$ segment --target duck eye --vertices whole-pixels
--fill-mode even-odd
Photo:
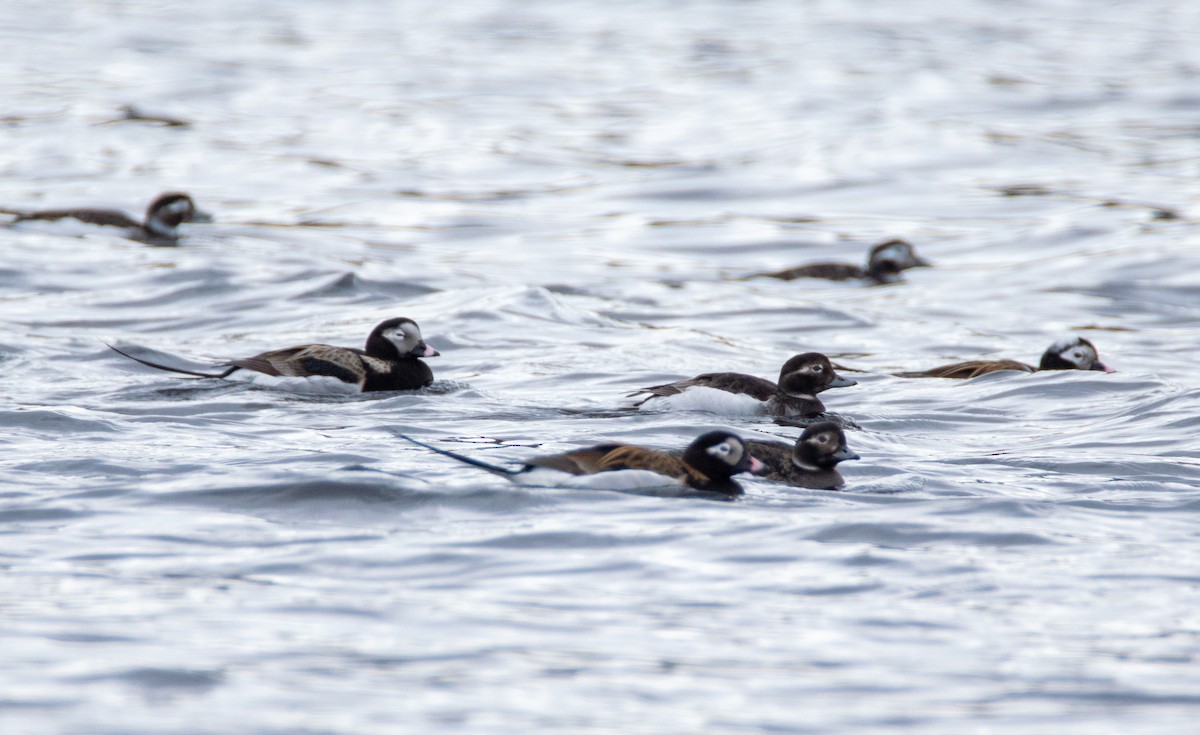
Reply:
[[[1073,353],[1073,357],[1076,359],[1080,359],[1083,357],[1082,353],[1077,351],[1077,352]]]
[[[709,453],[720,456],[727,456],[732,450],[731,446],[726,442],[722,442],[722,443],[715,445],[709,449]]]
[[[819,365],[812,365],[809,369],[815,372],[817,372],[823,370],[823,366]]]

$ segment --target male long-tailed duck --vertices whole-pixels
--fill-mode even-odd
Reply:
[[[859,455],[848,448],[844,432],[833,422],[821,422],[808,426],[792,446],[781,442],[749,440],[745,443],[750,452],[766,466],[763,477],[798,487],[817,489],[836,489],[845,484],[835,466],[842,461],[860,459]]]
[[[1097,351],[1091,341],[1075,336],[1057,341],[1044,352],[1037,367],[1010,359],[990,360],[975,360],[945,365],[927,370],[895,373],[898,377],[913,378],[928,377],[966,379],[992,372],[1006,370],[1029,372],[1048,370],[1091,370],[1109,373],[1114,371],[1099,360]]]
[[[399,437],[435,452],[501,476],[520,485],[533,486],[598,488],[621,490],[677,485],[684,489],[729,497],[740,495],[744,492],[732,476],[743,472],[758,473],[763,471],[763,465],[747,451],[742,439],[727,431],[711,431],[696,438],[680,456],[664,451],[626,444],[603,444],[556,454],[532,457],[515,468],[506,468],[433,446],[399,433]]]
[[[797,355],[789,359],[781,369],[778,383],[751,375],[728,372],[703,374],[689,379],[640,389],[626,397],[650,394],[634,405],[649,408],[672,408],[678,410],[697,410],[728,414],[763,414],[793,418],[808,418],[823,414],[825,407],[816,394],[831,388],[849,387],[858,384],[854,380],[838,375],[826,355],[814,352]]]
[[[901,279],[901,271],[911,268],[931,266],[931,264],[917,255],[912,245],[906,241],[898,239],[892,239],[874,246],[869,253],[866,268],[851,264],[832,262],[816,263],[773,272],[757,274],[753,277],[766,277],[789,281],[801,278],[815,278],[838,281],[862,279],[880,284],[896,282]]]
[[[356,386],[361,392],[411,390],[428,386],[433,380],[432,370],[419,358],[439,356],[439,352],[426,344],[416,323],[410,319],[401,317],[387,320],[377,325],[368,336],[364,350],[320,344],[309,344],[261,353],[251,357],[232,360],[213,367],[226,369],[218,372],[201,372],[166,365],[135,356],[110,345],[118,353],[142,364],[159,369],[205,378],[227,378],[240,369],[269,376],[304,378],[333,378],[348,386]]]
[[[119,229],[123,237],[153,244],[173,244],[179,237],[178,226],[185,222],[205,222],[213,220],[210,215],[197,209],[193,200],[187,193],[169,192],[160,195],[148,206],[144,222],[138,222],[121,211],[106,209],[63,209],[19,212],[12,223],[65,220],[71,219],[98,227],[108,227]]]

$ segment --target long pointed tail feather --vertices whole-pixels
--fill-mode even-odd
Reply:
[[[635,398],[647,393],[646,397],[639,400],[632,404],[634,408],[640,407],[640,406],[656,396],[653,392],[648,389],[640,389],[625,395],[626,398]]]
[[[225,378],[238,368],[234,366],[222,372],[212,373],[205,373],[161,364],[138,357],[120,349],[110,344],[105,343],[110,349],[127,358],[144,365],[161,370],[205,378]]]
[[[494,474],[510,478],[515,475],[519,474],[520,470],[514,470],[491,464],[448,450],[440,448],[427,444],[395,430],[391,430],[394,435],[409,442],[434,452],[485,470]]]

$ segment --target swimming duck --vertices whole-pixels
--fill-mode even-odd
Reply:
[[[396,435],[412,443],[526,486],[586,487],[612,489],[630,489],[676,485],[693,490],[730,497],[743,494],[743,490],[731,476],[744,472],[761,473],[764,466],[747,451],[742,439],[728,431],[711,431],[693,440],[679,457],[664,451],[626,444],[603,444],[556,454],[533,457],[514,469],[494,465],[422,442],[403,434]]]
[[[793,356],[781,368],[778,384],[752,375],[728,372],[703,374],[689,379],[640,389],[626,397],[650,394],[634,405],[641,407],[654,400],[652,407],[668,407],[680,410],[700,410],[728,414],[764,414],[794,418],[806,418],[823,414],[825,407],[816,394],[831,388],[849,387],[858,384],[854,380],[838,375],[826,355],[813,352]]]
[[[172,367],[135,356],[110,345],[113,350],[124,356],[150,367],[199,377],[225,378],[242,369],[265,375],[307,378],[334,378],[349,386],[357,386],[361,392],[411,390],[428,386],[433,380],[432,370],[419,358],[439,356],[439,352],[426,344],[415,321],[402,317],[387,320],[377,325],[368,336],[364,350],[320,344],[309,344],[261,353],[251,357],[233,360],[216,366],[227,368],[223,371],[208,373]]]
[[[1083,338],[1075,336],[1060,340],[1051,345],[1043,354],[1037,368],[1018,361],[1005,359],[997,360],[978,360],[955,363],[921,371],[894,373],[896,376],[908,378],[930,377],[966,379],[992,372],[1004,370],[1031,372],[1047,370],[1093,370],[1109,373],[1114,371],[1099,360],[1098,352],[1091,342]]]
[[[138,222],[119,210],[81,208],[19,212],[12,223],[73,219],[93,226],[119,228],[124,237],[149,243],[172,243],[179,238],[178,226],[185,222],[205,222],[213,220],[210,215],[197,209],[191,197],[185,193],[170,192],[159,195],[147,208],[145,222]]]
[[[901,279],[901,271],[911,268],[931,266],[929,262],[917,256],[912,244],[898,238],[875,245],[871,250],[868,256],[866,269],[853,264],[830,262],[813,264],[772,272],[758,274],[754,277],[766,277],[789,281],[801,278],[816,278],[838,281],[857,279],[869,280],[880,284],[896,282]]]
[[[792,446],[781,442],[749,440],[744,442],[751,453],[767,467],[762,477],[800,487],[818,489],[836,489],[845,484],[835,466],[842,461],[860,459],[859,455],[848,448],[844,432],[833,422],[820,422],[807,427]]]

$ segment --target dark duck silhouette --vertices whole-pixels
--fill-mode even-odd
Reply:
[[[848,448],[844,432],[837,424],[830,422],[820,422],[807,427],[793,445],[780,442],[749,440],[745,443],[752,455],[763,463],[767,469],[761,474],[764,478],[786,483],[793,486],[816,489],[837,489],[844,485],[844,480],[836,468],[837,464],[843,461],[860,459],[859,455]]]
[[[854,380],[838,375],[826,355],[814,352],[793,356],[781,368],[778,383],[751,375],[730,372],[710,373],[671,383],[643,388],[627,395],[631,397],[649,394],[635,406],[651,408],[672,408],[730,414],[756,413],[793,418],[807,418],[821,415],[826,408],[815,395],[831,388],[849,387],[858,384]]]
[[[24,212],[17,212],[12,224],[26,222],[53,221],[72,219],[98,227],[108,227],[119,229],[123,237],[153,244],[174,244],[179,238],[178,226],[186,222],[206,222],[212,219],[207,213],[198,210],[192,198],[187,193],[169,192],[160,195],[148,206],[144,221],[140,222],[118,210],[85,208],[44,210]]]
[[[901,280],[902,270],[918,267],[929,267],[930,263],[917,255],[912,245],[904,240],[894,239],[876,245],[870,251],[865,268],[854,264],[831,262],[816,263],[777,271],[757,274],[750,277],[765,277],[788,281],[804,278],[814,278],[838,281],[861,279],[879,284],[892,283]]]
[[[260,353],[250,357],[232,360],[213,367],[226,369],[216,372],[201,372],[171,366],[136,356],[125,350],[109,345],[114,351],[140,363],[155,368],[204,378],[226,378],[241,369],[271,376],[309,378],[320,377],[333,378],[358,388],[361,392],[411,390],[428,386],[433,380],[432,370],[419,358],[439,356],[438,352],[426,344],[415,321],[401,316],[381,322],[371,332],[363,349],[317,344],[308,344]]]
[[[992,372],[1006,370],[1029,372],[1052,370],[1091,370],[1109,373],[1114,371],[1099,360],[1097,349],[1090,341],[1079,337],[1070,337],[1054,343],[1043,354],[1037,367],[1011,359],[987,360],[974,360],[944,365],[927,370],[895,373],[898,377],[913,378],[933,377],[940,378],[966,379]]]
[[[763,465],[747,451],[742,439],[728,431],[712,431],[699,436],[680,454],[627,444],[609,443],[555,454],[531,457],[515,468],[506,468],[424,443],[404,434],[397,433],[401,438],[437,453],[485,470],[521,485],[532,486],[604,488],[619,490],[677,485],[679,489],[730,497],[740,495],[744,492],[732,476],[744,472],[756,473],[763,471]]]

